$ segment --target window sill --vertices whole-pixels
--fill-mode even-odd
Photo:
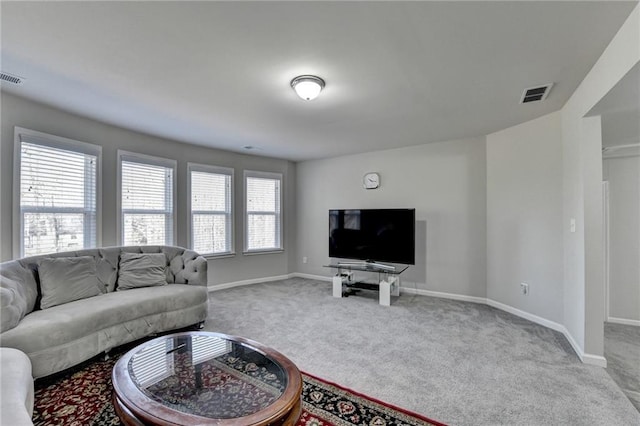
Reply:
[[[285,249],[265,249],[261,250],[244,251],[242,255],[248,256],[257,255],[270,254],[274,254],[283,253]]]
[[[203,257],[208,260],[221,259],[235,257],[237,253],[233,252],[224,252],[226,253],[214,254],[202,254]]]

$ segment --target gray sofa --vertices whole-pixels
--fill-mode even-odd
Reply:
[[[208,305],[206,260],[193,251],[179,247],[165,246],[133,246],[92,249],[24,258],[0,264],[2,331],[0,335],[0,346],[19,349],[29,357],[35,378],[44,377],[71,367],[118,346],[152,334],[182,328],[203,322],[207,318]],[[124,275],[124,257],[146,261],[150,257],[161,263],[148,269],[165,274],[166,282],[136,288],[136,281],[144,282],[146,271],[130,269],[133,275]],[[89,280],[97,279],[95,287],[73,288],[74,279],[59,279],[77,270],[78,264],[82,264],[83,274]],[[64,298],[71,294],[80,299],[65,302]],[[68,262],[69,267],[60,268],[60,262]],[[52,264],[59,269],[52,273]],[[135,254],[153,254],[149,257]]]
[[[21,351],[11,348],[0,348],[0,425],[23,426],[32,426],[33,424],[31,420],[34,406],[34,386],[29,358]]]

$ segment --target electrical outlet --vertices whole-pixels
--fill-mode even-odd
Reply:
[[[528,295],[529,291],[529,284],[525,282],[521,282],[520,284],[522,293],[524,295]]]
[[[308,260],[309,259],[305,256],[302,258],[303,264],[307,264]]]

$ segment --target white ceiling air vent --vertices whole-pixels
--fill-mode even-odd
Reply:
[[[521,98],[520,103],[527,103],[532,102],[541,101],[545,100],[549,93],[554,83],[548,83],[550,84],[525,89],[523,93]]]
[[[14,84],[18,85],[22,85],[24,81],[24,78],[0,71],[0,81],[5,81]]]

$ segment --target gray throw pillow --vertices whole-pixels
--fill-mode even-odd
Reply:
[[[39,272],[42,297],[40,304],[42,310],[58,305],[82,299],[99,295],[104,291],[96,275],[96,260],[91,256],[74,257],[45,258],[39,261],[38,274]]]
[[[27,298],[25,290],[21,284],[4,276],[0,276],[0,332],[4,332],[17,326],[20,321],[27,312]]]
[[[166,271],[166,265],[167,261],[165,255],[161,253],[130,253],[122,252],[120,258],[118,276],[117,291],[126,290],[135,288],[155,286],[162,286],[167,284]]]

